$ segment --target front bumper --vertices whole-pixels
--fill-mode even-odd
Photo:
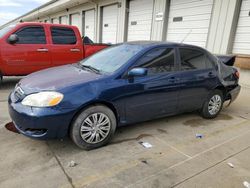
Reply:
[[[68,134],[68,130],[72,119],[75,113],[74,109],[60,109],[55,107],[53,108],[37,108],[25,106],[18,102],[13,102],[11,94],[8,101],[9,107],[9,113],[12,120],[17,130],[22,134],[28,137],[39,139],[43,140],[53,138],[60,138],[64,137]]]

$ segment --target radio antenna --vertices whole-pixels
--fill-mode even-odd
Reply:
[[[185,36],[181,42],[182,44],[186,39],[190,34],[191,34],[192,30],[191,28],[190,30]]]

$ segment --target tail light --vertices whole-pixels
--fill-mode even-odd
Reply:
[[[240,75],[240,74],[238,70],[236,70],[234,74],[235,78],[239,79]]]

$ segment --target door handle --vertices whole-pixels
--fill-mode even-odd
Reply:
[[[39,52],[48,52],[49,50],[45,48],[41,48],[36,50]]]
[[[80,49],[74,48],[70,49],[71,52],[80,52]]]

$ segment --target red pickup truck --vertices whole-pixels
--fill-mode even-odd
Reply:
[[[8,26],[0,30],[0,75],[1,81],[3,76],[19,76],[26,75],[39,70],[55,66],[74,63],[84,58],[85,58],[98,51],[109,46],[106,44],[84,44],[79,31],[77,27],[73,26],[57,24],[40,23],[26,22]]]

